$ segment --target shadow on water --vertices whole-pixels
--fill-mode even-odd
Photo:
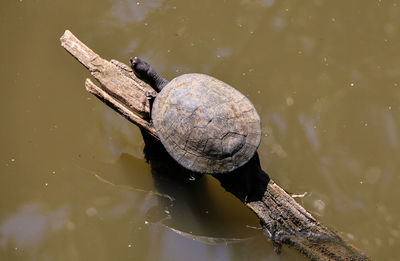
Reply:
[[[259,157],[257,151],[254,156],[250,160],[250,161],[241,167],[228,174],[213,175],[216,179],[220,181],[221,185],[226,190],[234,195],[238,198],[243,202],[261,201],[270,179],[267,173],[262,170],[261,167]]]

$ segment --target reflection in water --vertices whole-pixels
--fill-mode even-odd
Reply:
[[[205,178],[201,175],[193,173],[183,168],[170,158],[169,154],[164,150],[162,145],[147,134],[143,132],[143,136],[145,140],[146,145],[144,149],[146,160],[151,163],[151,173],[153,177],[155,185],[162,194],[166,194],[176,199],[172,204],[161,199],[160,202],[168,211],[169,214],[175,218],[166,221],[165,224],[177,228],[182,231],[197,234],[208,230],[206,226],[209,226],[204,218],[204,211],[218,212],[213,204],[213,200],[207,192],[207,184]]]
[[[218,198],[210,191],[210,185],[207,177],[202,177],[188,171],[169,158],[165,158],[168,152],[159,153],[156,147],[151,146],[151,151],[156,153],[149,152],[149,146],[145,146],[146,158],[150,163],[152,177],[158,192],[153,189],[141,189],[133,188],[131,184],[141,184],[137,179],[143,179],[148,176],[148,173],[132,175],[133,166],[137,165],[138,160],[126,153],[122,153],[115,164],[126,169],[128,180],[122,185],[111,176],[104,178],[107,174],[89,171],[100,182],[120,195],[118,200],[111,200],[107,197],[96,198],[85,210],[86,215],[93,220],[99,219],[110,222],[115,221],[120,222],[127,218],[134,221],[128,225],[130,237],[134,240],[126,242],[126,247],[136,252],[140,248],[144,255],[142,260],[182,260],[186,259],[197,260],[231,260],[234,255],[232,244],[241,247],[252,247],[255,242],[264,242],[255,249],[262,253],[259,260],[269,252],[273,253],[265,237],[260,230],[246,227],[246,223],[257,227],[258,220],[251,213],[247,213],[251,218],[243,218],[243,209],[237,209],[233,206],[221,206],[217,201],[226,198],[217,192]],[[229,199],[223,203],[231,205],[233,200]],[[105,242],[99,241],[99,247]],[[237,207],[244,207],[238,203]],[[186,250],[181,251],[182,247]]]
[[[269,260],[282,260],[282,257],[278,256],[269,245],[270,244],[263,234],[260,233],[252,238],[237,239],[231,238],[226,239],[222,238],[203,237],[199,238],[188,233],[190,235],[182,235],[182,231],[174,231],[174,229],[165,230],[162,226],[152,226],[151,229],[152,238],[150,243],[154,247],[156,247],[157,251],[149,251],[148,260],[166,260],[170,261],[179,260],[217,260],[221,261],[244,260],[248,260],[248,256],[251,251],[252,260],[265,260],[265,256],[269,256]],[[243,252],[238,249],[247,249]],[[256,241],[260,244],[255,244]],[[179,251],[183,249],[186,251]],[[225,242],[222,240],[228,240]]]
[[[287,132],[287,124],[286,119],[276,112],[271,114],[271,119],[278,129],[279,134],[285,136],[286,136]]]
[[[157,231],[152,244],[157,245],[162,243],[156,240],[164,241],[166,237],[170,237],[172,232],[179,235],[181,240],[193,240],[211,245],[237,243],[259,234],[257,230],[247,227],[246,224],[257,225],[257,219],[250,213],[252,223],[243,218],[241,212],[247,213],[247,209],[235,210],[233,206],[220,206],[210,191],[210,185],[206,178],[186,170],[171,159],[165,150],[160,151],[156,148],[161,144],[157,143],[149,152],[149,146],[145,147],[146,155],[151,164],[152,176],[156,189],[145,188],[137,188],[130,185],[119,185],[122,181],[110,181],[114,178],[103,173],[97,173],[88,169],[80,168],[94,176],[100,182],[116,191],[120,191],[122,198],[116,201],[111,201],[109,197],[99,197],[84,210],[88,217],[96,217],[106,220],[118,220],[128,216],[132,213],[143,218],[145,225]],[[125,166],[128,180],[124,184],[135,184],[146,183],[143,179],[149,175],[141,176],[131,174],[137,160],[129,154],[122,153],[115,164]],[[231,223],[240,223],[240,229],[233,227]],[[227,212],[225,208],[230,208]],[[237,215],[232,218],[232,214]]]
[[[243,5],[249,5],[259,7],[259,6],[268,7],[272,6],[274,2],[274,0],[240,0],[240,3]]]
[[[284,18],[285,17],[277,16],[273,18],[272,18],[270,23],[272,27],[273,28],[277,31],[279,31],[283,30],[286,25],[286,22]]]
[[[299,121],[303,128],[306,136],[309,142],[312,146],[314,150],[318,150],[319,148],[319,141],[317,135],[316,128],[316,124],[315,120],[310,117],[307,117],[307,115],[303,113],[300,113],[298,117],[299,119]]]
[[[219,58],[223,57],[227,57],[231,55],[232,54],[232,50],[228,47],[219,47],[219,48],[217,47],[214,52],[216,57]]]
[[[392,113],[388,112],[389,111],[385,111],[381,113],[383,114],[383,125],[385,128],[387,133],[388,145],[392,147],[394,151],[397,151],[399,147],[399,136],[398,138],[399,133],[398,128],[397,128],[395,119],[393,117]],[[390,111],[393,109],[389,105],[388,110]]]
[[[201,174],[194,173],[180,166],[177,162],[172,159],[161,144],[152,137],[143,132],[146,145],[144,150],[146,159],[151,163],[151,171],[157,187],[160,192],[182,200],[177,200],[173,202],[166,202],[171,213],[176,209],[181,213],[185,213],[185,220],[178,221],[179,226],[186,226],[187,231],[194,232],[206,220],[211,221],[210,216],[203,220],[204,213],[214,212],[218,213],[222,210],[219,210],[207,188],[206,178]],[[221,184],[225,189],[233,194],[243,202],[247,202],[260,200],[269,181],[268,175],[261,170],[258,154],[256,154],[248,163],[231,173],[227,174],[214,175],[215,178],[221,182]],[[215,225],[204,223],[206,227],[202,227],[200,231],[209,231],[213,233],[218,233]],[[234,217],[227,216],[227,220],[220,219],[219,222],[226,222]]]
[[[261,0],[262,5],[265,7],[270,7],[274,4],[275,0]]]
[[[159,8],[162,4],[164,0],[143,1],[137,0],[126,0],[120,1],[113,5],[112,12],[116,18],[117,17],[120,22],[124,24],[136,22],[140,22],[146,19],[147,16],[155,9]]]
[[[46,211],[38,203],[31,203],[21,207],[18,212],[6,218],[0,226],[0,246],[6,249],[14,246],[15,248],[33,251],[37,251],[45,240],[49,238],[54,233],[62,229],[65,225],[68,212],[66,207],[60,207],[55,211]]]

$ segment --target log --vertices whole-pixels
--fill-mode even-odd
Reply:
[[[123,116],[127,119],[141,128],[145,130],[155,138],[159,139],[153,126],[147,121],[131,111],[125,106],[118,102],[109,94],[105,91],[94,84],[90,79],[86,79],[85,84],[86,90],[91,93],[104,102]]]
[[[272,242],[277,252],[280,252],[282,245],[286,245],[297,250],[312,260],[370,260],[363,252],[347,242],[337,233],[323,225],[308,212],[277,184],[271,179],[262,189],[261,195],[255,200],[248,202],[237,189],[231,189],[232,181],[227,182],[215,175],[214,177],[218,179],[225,188],[243,202],[245,206],[252,210],[258,217],[265,234]],[[136,125],[156,139],[158,139],[156,132],[149,120],[149,105],[144,92],[152,90],[150,86],[135,77],[130,67],[115,60],[108,61],[102,58],[75,37],[70,31],[66,30],[61,39],[61,45],[74,57],[87,68],[96,80],[100,83],[100,87],[94,84],[90,79],[86,79],[85,85],[87,90]]]

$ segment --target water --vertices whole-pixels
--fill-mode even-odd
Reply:
[[[65,29],[69,29],[89,46],[106,58],[127,62],[130,56],[137,55],[146,58],[168,79],[186,72],[200,72],[209,74],[230,84],[248,96],[255,105],[262,119],[264,137],[258,151],[263,167],[275,181],[291,193],[308,195],[297,200],[322,222],[337,230],[350,242],[377,260],[398,260],[400,229],[399,179],[400,69],[399,51],[400,41],[400,1],[278,1],[272,0],[210,1],[125,1],[31,1],[22,0],[0,2],[0,72],[3,97],[0,107],[0,145],[0,260],[305,260],[299,253],[286,248],[279,257],[258,228],[258,220],[252,213],[210,178],[183,181],[166,177],[145,162],[143,151],[144,144],[139,130],[86,92],[83,83],[89,73],[60,47],[59,40]]]

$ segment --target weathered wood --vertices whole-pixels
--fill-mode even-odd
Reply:
[[[126,107],[142,116],[149,112],[149,107],[148,103],[143,107],[143,101],[144,93],[152,89],[142,84],[138,84],[136,77],[128,77],[129,73],[123,69],[124,66],[114,64],[105,60],[95,53],[75,37],[68,29],[61,38],[61,45],[82,64],[89,70],[96,80],[98,80],[104,90]]]
[[[271,179],[260,200],[248,202],[242,197],[234,193],[241,201],[257,215],[266,234],[278,249],[284,244],[293,247],[312,260],[370,260],[365,254],[347,242],[339,235],[321,224]],[[101,84],[101,88],[97,86],[88,79],[85,83],[87,90],[132,122],[156,138],[156,133],[150,122],[146,120],[149,110],[148,102],[144,99],[146,90],[151,90],[149,86],[137,79],[127,65],[114,60],[110,62],[103,59],[76,38],[68,29],[60,39],[63,47],[82,63]]]
[[[286,244],[295,248],[312,260],[369,260],[364,253],[353,246],[347,243],[336,233],[321,224],[308,212],[300,205],[287,193],[274,182],[271,180],[264,194],[262,201],[251,202],[246,204],[249,208],[255,212],[260,219],[265,232],[272,241],[279,245]]]
[[[153,126],[147,121],[143,119],[134,113],[124,106],[105,91],[100,88],[93,83],[90,79],[86,79],[85,84],[87,92],[88,91],[107,104],[130,121],[151,134],[154,138],[158,139],[156,132]]]

